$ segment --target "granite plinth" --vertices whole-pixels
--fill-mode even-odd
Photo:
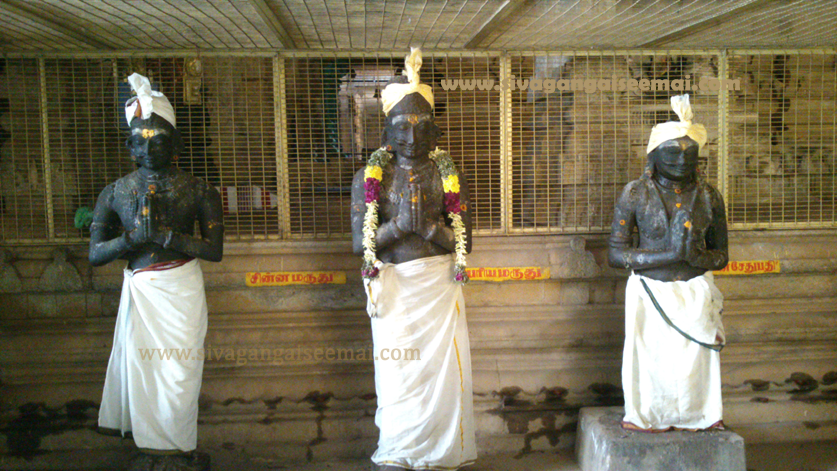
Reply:
[[[730,430],[690,432],[686,431],[672,431],[661,433],[647,433],[625,430],[620,426],[624,411],[622,407],[581,408],[576,443],[576,454],[580,468],[585,471],[746,471],[744,439]]]

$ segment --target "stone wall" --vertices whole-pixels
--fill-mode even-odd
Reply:
[[[274,349],[370,349],[371,339],[359,274],[359,259],[344,240],[270,243],[228,243],[223,263],[203,263],[210,313],[207,348],[225,352],[235,349],[235,357],[210,358],[204,367],[199,436],[202,443],[232,443],[290,460],[318,460],[340,456],[368,456],[375,448],[373,364],[369,359],[330,361],[302,357],[286,361]],[[571,236],[477,237],[470,265],[477,267],[528,266],[550,267],[551,279],[519,282],[473,282],[465,288],[471,341],[479,449],[525,451],[572,445],[579,406],[619,404],[625,273],[605,267],[605,236]],[[726,422],[750,443],[837,438],[837,234],[833,231],[732,232],[731,260],[781,260],[781,274],[718,276],[718,284],[726,298],[724,317],[728,341],[722,360]],[[113,446],[115,439],[94,434],[93,428],[110,350],[122,278],[120,264],[92,269],[86,261],[86,246],[69,247],[67,262],[50,247],[15,248],[0,270],[0,306],[0,403],[2,422],[0,434],[33,427],[36,446],[45,449]],[[303,271],[346,270],[346,285],[246,287],[246,271]]]

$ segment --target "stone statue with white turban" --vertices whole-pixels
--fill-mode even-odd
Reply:
[[[433,118],[433,94],[430,86],[420,83],[419,76],[422,59],[419,49],[414,49],[405,62],[404,76],[395,78],[382,92],[382,105],[387,118],[381,148],[370,156],[365,167],[357,173],[353,182],[351,216],[355,253],[363,255],[362,275],[368,299],[367,310],[371,318],[375,358],[375,380],[378,406],[375,421],[380,431],[378,447],[372,458],[376,470],[453,470],[471,463],[476,459],[469,343],[462,284],[466,282],[465,258],[471,247],[471,207],[467,181],[446,152],[436,147],[440,131]]]
[[[728,259],[728,237],[724,202],[719,192],[707,183],[698,168],[698,156],[707,139],[705,128],[692,122],[693,114],[688,95],[671,97],[672,108],[681,120],[658,124],[653,128],[647,149],[648,163],[644,175],[626,186],[616,205],[609,244],[609,262],[611,266],[633,270],[626,288],[626,336],[623,355],[622,377],[625,405],[623,427],[648,431],[679,429],[695,430],[722,427],[721,377],[719,353],[725,339],[721,316],[723,297],[715,285],[712,272],[726,266]]]
[[[99,428],[123,434],[130,431],[136,444],[144,453],[131,466],[131,470],[209,470],[208,455],[196,453],[198,400],[202,378],[203,356],[197,352],[202,349],[207,327],[207,309],[202,271],[197,259],[221,261],[223,249],[223,212],[220,194],[211,186],[172,165],[183,148],[183,142],[177,130],[173,108],[163,94],[152,90],[148,78],[133,73],[128,79],[137,96],[128,101],[125,111],[131,134],[127,141],[128,151],[139,169],[106,187],[101,193],[94,209],[89,254],[90,263],[97,267],[121,258],[127,261],[114,338],[99,415]],[[201,236],[194,236],[196,222]]]

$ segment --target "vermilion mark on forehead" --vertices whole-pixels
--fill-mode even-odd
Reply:
[[[393,118],[392,121],[393,123],[408,122],[414,125],[422,121],[427,121],[432,119],[432,116],[429,114],[418,114],[420,115],[412,114],[402,114]]]
[[[167,135],[169,134],[167,130],[160,128],[136,127],[132,129],[132,135],[141,135],[146,138],[149,138],[158,135]]]

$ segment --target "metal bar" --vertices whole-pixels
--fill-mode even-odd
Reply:
[[[512,95],[511,86],[501,87],[500,96],[500,141],[501,147],[500,151],[501,165],[500,185],[501,193],[501,230],[506,235],[512,226],[512,199],[513,195],[512,186],[513,175],[512,170]],[[509,83],[511,72],[511,58],[504,54],[500,59],[500,77],[501,83]]]
[[[750,3],[736,7],[722,14],[705,19],[658,37],[639,46],[642,47],[658,47],[693,35],[724,23],[735,18],[739,15],[753,12],[767,6],[772,3],[778,3],[778,0],[756,0]]]
[[[749,223],[734,223],[730,225],[730,230],[742,230],[765,229],[777,230],[778,229],[812,229],[833,228],[837,228],[837,221],[814,221],[810,222],[795,222],[773,223],[769,222]]]
[[[508,50],[496,50],[492,49],[480,50],[461,50],[433,49],[421,50],[424,57],[436,56],[459,57],[484,57],[489,56],[494,57],[506,54],[512,57],[527,57],[539,55],[563,55],[593,57],[617,55],[706,55],[719,54],[721,49],[715,48],[711,49],[604,49],[598,50],[576,49]],[[384,57],[391,56],[401,58],[405,53],[405,49],[390,49],[386,50],[370,49],[344,49],[337,51],[311,50],[284,50],[278,51],[282,56],[305,57],[355,57],[373,55]]]
[[[610,232],[610,227],[598,226],[584,227],[586,226],[571,226],[551,227],[543,226],[541,227],[521,227],[513,228],[509,231],[510,235],[549,234],[570,234],[574,235],[597,234],[606,234]]]
[[[281,44],[286,48],[296,48],[297,46],[292,38],[287,32],[288,28],[283,23],[282,18],[277,15],[266,3],[264,0],[250,0],[251,5],[253,6],[264,21],[276,35]]]
[[[474,237],[475,236],[504,236],[509,235],[505,229],[473,229],[472,233]]]
[[[403,49],[380,50],[376,49],[343,49],[338,51],[324,50],[284,50],[278,51],[282,56],[289,57],[301,57],[305,58],[312,57],[335,58],[374,57],[386,58],[390,57],[404,60],[403,59],[407,51]],[[426,50],[422,49],[422,57],[494,57],[501,55],[503,51],[480,51],[448,50],[442,49],[432,50],[430,49]]]
[[[615,55],[650,55],[654,56],[659,55],[716,55],[720,53],[721,49],[607,49],[595,50],[573,49],[544,49],[540,50],[520,51],[506,51],[507,54],[514,57],[528,57],[544,55],[562,55],[586,57],[595,57]]]
[[[288,145],[287,140],[288,134],[286,100],[286,88],[285,59],[276,54],[273,59],[274,108],[274,117],[276,141],[277,179],[278,204],[277,208],[282,238],[288,238],[291,231],[289,186]]]
[[[85,43],[98,49],[113,49],[115,46],[111,43],[106,42],[97,37],[91,36],[89,28],[75,27],[79,25],[69,25],[65,22],[61,22],[57,21],[47,13],[39,11],[23,2],[15,0],[0,0],[0,8],[1,8],[13,14],[21,16],[42,24],[49,28],[78,41]]]
[[[225,241],[280,241],[282,236],[275,234],[237,234],[235,235],[225,235]]]
[[[304,234],[288,234],[283,240],[303,241],[324,240],[326,241],[331,240],[342,240],[346,239],[351,238],[351,233],[332,233],[328,234],[322,233],[308,233]]]
[[[39,74],[39,85],[40,89],[39,100],[39,106],[41,113],[41,125],[43,160],[43,167],[45,187],[45,199],[47,208],[48,240],[53,241],[55,237],[53,193],[52,190],[52,179],[50,149],[49,126],[48,117],[45,60],[42,58],[38,60]]]
[[[8,50],[0,52],[4,57],[11,58],[87,59],[115,58],[120,59],[145,58],[193,58],[197,56],[206,58],[213,57],[225,58],[230,57],[273,57],[280,49],[255,48],[251,49],[214,49],[210,50],[201,48],[185,49],[175,49],[158,50],[148,49],[134,49],[103,51],[34,51],[30,50],[22,51]]]
[[[801,49],[729,49],[729,55],[784,55],[807,54],[813,54],[826,55],[837,54],[837,48],[805,48]]]
[[[468,41],[464,47],[466,49],[474,49],[479,48],[482,43],[487,39],[487,37],[503,26],[508,26],[510,19],[521,11],[525,7],[529,7],[535,3],[533,0],[509,0],[497,10],[490,20],[484,24],[480,30]]]
[[[54,240],[34,239],[30,238],[8,239],[3,239],[3,246],[30,246],[34,245],[41,246],[56,246],[58,245],[65,246],[73,244],[82,244],[86,245],[89,244],[89,238],[69,237]]]
[[[725,212],[729,214],[729,193],[728,176],[729,136],[728,126],[729,118],[729,92],[725,86],[722,86],[719,91],[718,98],[718,122],[719,130],[718,153],[718,182],[719,190],[722,195],[725,207]],[[722,83],[729,78],[729,59],[726,51],[723,51],[719,56],[719,69],[718,78],[722,80]]]
[[[132,49],[101,51],[56,51],[4,50],[0,51],[6,58],[116,58],[120,59],[138,57],[193,57],[197,55],[204,57],[272,57],[278,53],[283,57],[331,57],[346,58],[367,56],[371,54],[383,57],[390,56],[401,58],[405,53],[404,49],[393,50],[357,49],[332,51],[267,48],[237,49],[175,49],[162,50],[156,49]],[[722,49],[613,49],[593,50],[567,49],[519,51],[485,50],[475,51],[453,50],[422,50],[425,57],[443,56],[456,57],[495,57],[506,54],[512,57],[528,57],[538,55],[564,55],[586,57],[618,55],[720,55]],[[729,49],[730,55],[813,54],[837,54],[837,48],[805,48],[801,49]]]

